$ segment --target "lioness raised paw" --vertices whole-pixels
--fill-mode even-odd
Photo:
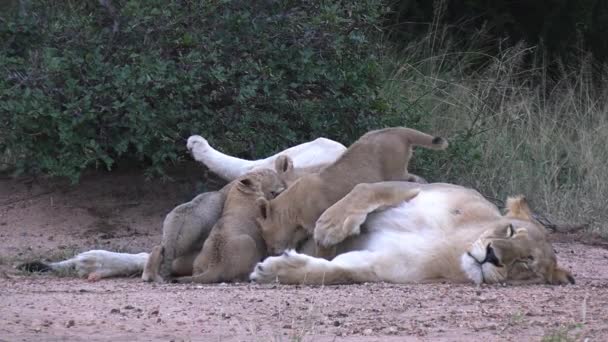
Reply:
[[[202,137],[198,135],[193,135],[188,138],[187,143],[187,149],[193,153],[193,155],[199,154],[203,154],[208,150],[210,146],[207,140]]]
[[[266,258],[264,261],[258,263],[249,277],[251,281],[258,283],[285,282],[285,278],[288,274],[290,270],[293,270],[303,268],[311,257],[298,253],[294,250],[288,250],[279,256]]]

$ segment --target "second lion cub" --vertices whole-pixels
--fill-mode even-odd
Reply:
[[[249,274],[257,262],[261,261],[266,255],[266,247],[260,231],[256,221],[257,211],[256,199],[260,197],[267,198],[273,198],[275,192],[280,192],[285,186],[277,174],[271,170],[258,170],[237,178],[227,194],[222,215],[212,229],[200,252],[193,263],[193,276],[176,278],[175,282],[186,283],[192,282],[199,283],[211,283],[247,280]]]
[[[388,181],[401,181],[413,179],[407,170],[413,147],[418,146],[438,150],[446,149],[448,142],[443,138],[429,135],[413,129],[402,127],[393,127],[368,132],[351,145],[337,161],[315,173],[307,174],[298,179],[276,198],[270,201],[262,197],[258,199],[259,210],[258,219],[264,239],[270,253],[276,255],[287,249],[297,248],[303,241],[313,236],[316,223],[323,212],[345,196],[358,184]],[[325,251],[318,249],[318,255],[327,256],[332,255],[322,255]],[[288,163],[284,170],[292,169]],[[277,169],[281,170],[281,164],[277,163]]]

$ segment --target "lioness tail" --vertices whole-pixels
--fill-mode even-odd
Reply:
[[[64,270],[72,268],[76,265],[76,258],[72,258],[64,261],[50,263],[46,263],[42,261],[27,262],[19,265],[15,268],[25,271],[32,272],[42,272],[57,271]]]

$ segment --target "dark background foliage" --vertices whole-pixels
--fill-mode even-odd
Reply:
[[[16,156],[17,171],[42,172],[77,179],[82,170],[91,166],[111,167],[124,158],[142,161],[152,171],[161,172],[164,164],[177,161],[184,149],[184,139],[191,134],[201,134],[228,153],[249,157],[261,156],[322,135],[348,144],[371,127],[405,124],[403,116],[393,114],[378,92],[382,79],[378,60],[381,47],[377,28],[384,8],[378,0],[338,2],[260,1],[115,1],[111,10],[92,1],[37,1],[30,4],[26,14],[4,21],[1,31],[0,77],[0,148]]]
[[[398,0],[393,2],[393,11],[389,16],[391,23],[391,33],[395,42],[414,37],[429,30],[424,23],[431,23],[436,15],[436,8],[445,7],[440,19],[443,23],[453,25],[453,30],[459,32],[461,38],[471,37],[474,31],[485,29],[489,35],[488,40],[494,52],[523,40],[532,45],[539,45],[550,61],[560,59],[568,63],[578,62],[581,53],[591,52],[599,62],[607,61],[608,55],[608,1],[602,0],[456,0],[442,1],[409,0]]]
[[[394,125],[409,125],[419,128],[424,111],[409,110],[401,101],[400,112],[380,92],[383,80],[382,52],[387,50],[384,37],[398,47],[426,34],[433,17],[453,26],[456,34],[464,38],[486,26],[490,52],[523,40],[542,46],[550,57],[567,59],[571,52],[590,51],[601,61],[608,55],[606,35],[608,28],[608,2],[601,0],[552,0],[506,1],[457,0],[442,2],[419,0],[304,1],[134,1],[22,1],[0,2],[0,145],[0,163],[9,164],[19,173],[41,173],[70,177],[75,182],[86,167],[110,168],[127,159],[145,167],[153,174],[163,174],[163,167],[184,157],[184,139],[191,134],[201,134],[227,153],[249,158],[260,157],[293,145],[322,136],[348,144],[369,129]]]

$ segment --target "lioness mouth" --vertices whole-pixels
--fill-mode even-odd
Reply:
[[[499,260],[494,252],[494,250],[491,246],[491,244],[488,244],[486,248],[486,253],[485,257],[483,261],[479,261],[478,259],[474,257],[470,251],[467,251],[467,255],[477,262],[479,265],[483,265],[484,263],[488,263],[488,262],[495,266],[499,268],[503,267]]]

